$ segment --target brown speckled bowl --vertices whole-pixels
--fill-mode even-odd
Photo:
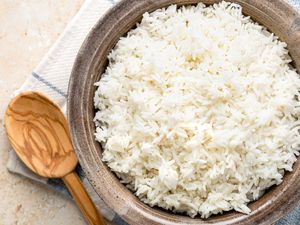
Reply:
[[[94,83],[100,79],[100,75],[104,70],[107,64],[107,55],[114,46],[119,38],[140,21],[143,13],[148,12],[173,4],[194,4],[202,1],[192,0],[124,0],[119,3],[102,18],[91,31],[80,49],[74,66],[69,85],[68,114],[72,139],[81,164],[95,190],[103,200],[125,220],[131,224],[231,224],[272,224],[288,212],[300,201],[300,164],[299,160],[295,163],[292,173],[287,173],[282,184],[272,188],[261,198],[249,205],[252,210],[250,216],[231,211],[217,216],[213,216],[206,220],[198,218],[193,219],[187,216],[179,215],[156,208],[152,208],[144,204],[131,192],[119,182],[117,178],[101,160],[101,147],[94,139],[95,128],[93,122],[94,113],[93,100],[95,89]],[[236,0],[235,2],[242,5],[244,14],[249,15],[256,21],[262,24],[286,42],[295,65],[300,72],[300,15],[283,0]],[[202,3],[211,4],[220,1],[208,0],[203,0]]]

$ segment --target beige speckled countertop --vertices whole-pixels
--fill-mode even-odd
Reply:
[[[7,152],[10,147],[5,134],[3,123],[4,112],[13,91],[19,87],[55,41],[66,25],[76,13],[84,0],[28,0],[24,1],[20,0],[0,0],[0,109],[0,175],[0,225],[52,225],[56,224],[69,225],[83,225],[85,223],[79,212],[73,202],[61,195],[57,194],[43,186],[37,184],[19,176],[7,172],[5,165],[8,157]]]

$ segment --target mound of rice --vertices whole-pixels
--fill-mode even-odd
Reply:
[[[183,212],[193,217],[199,213],[204,219],[214,214],[233,209],[245,213],[251,213],[246,204],[259,198],[268,187],[281,183],[285,171],[292,171],[292,166],[298,154],[300,137],[298,131],[299,99],[300,80],[297,73],[288,65],[291,61],[285,43],[249,18],[244,16],[239,5],[223,2],[207,7],[202,4],[179,8],[175,5],[144,14],[141,23],[120,40],[108,56],[109,64],[98,85],[94,100],[97,111],[94,121],[96,125],[96,140],[102,144],[104,150],[102,158],[124,183],[144,202],[152,206],[158,206],[176,212]]]

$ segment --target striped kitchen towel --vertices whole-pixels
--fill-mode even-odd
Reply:
[[[76,55],[84,39],[89,31],[101,16],[111,7],[115,4],[117,0],[86,0],[77,14],[69,24],[60,37],[40,63],[22,86],[15,94],[28,90],[35,90],[43,93],[55,101],[62,108],[65,113],[66,110],[66,105],[67,91],[69,78]],[[31,179],[44,184],[66,195],[69,195],[60,179],[48,179],[42,178],[34,174],[19,160],[14,151],[10,151],[7,166],[8,170],[14,173],[20,174]],[[91,197],[106,219],[117,225],[127,224],[118,215],[103,202],[95,192],[84,175],[79,166],[78,166],[77,170],[81,177],[83,182]],[[294,211],[284,218],[277,222],[277,225],[300,225],[300,205]],[[292,4],[300,10],[300,0],[290,0],[291,5]]]

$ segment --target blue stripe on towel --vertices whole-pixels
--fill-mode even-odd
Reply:
[[[58,88],[42,77],[36,73],[34,72],[32,72],[32,76],[38,80],[43,83],[47,86],[61,95],[66,98],[67,98],[67,94],[62,91],[62,90]]]
[[[128,225],[128,223],[127,223],[120,217],[116,214],[111,222],[114,224],[119,225]]]
[[[299,207],[297,207],[291,212],[287,215],[281,219],[276,223],[274,224],[277,225],[299,225],[300,223],[300,205],[297,206]]]

